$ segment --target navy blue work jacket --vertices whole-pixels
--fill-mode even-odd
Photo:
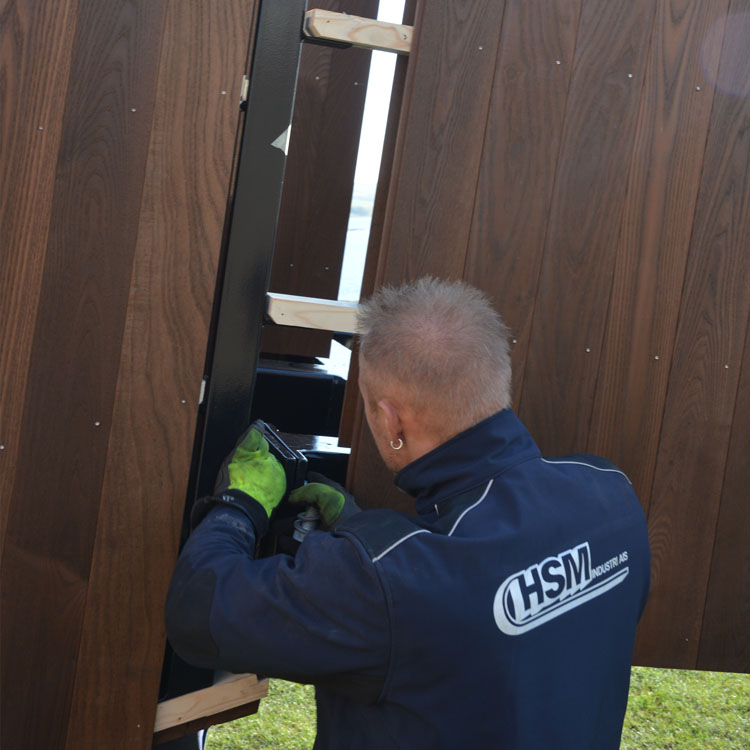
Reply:
[[[648,593],[649,553],[645,516],[626,476],[609,462],[586,454],[544,459],[526,429],[509,409],[476,425],[406,467],[396,478],[397,485],[415,498],[417,518],[386,510],[365,510],[331,532],[311,532],[294,558],[284,555],[254,560],[256,533],[252,522],[237,509],[216,506],[193,533],[178,560],[167,604],[167,632],[176,652],[200,666],[279,677],[317,685],[317,748],[434,748],[548,750],[618,749],[627,698],[635,629]]]

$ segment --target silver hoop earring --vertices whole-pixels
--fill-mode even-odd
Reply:
[[[399,450],[403,447],[404,443],[403,439],[399,437],[396,442],[392,441],[390,441],[390,446],[394,451],[398,451]]]

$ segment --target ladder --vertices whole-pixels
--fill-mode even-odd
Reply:
[[[323,10],[306,10],[307,0],[261,3],[249,76],[244,82],[240,106],[245,115],[239,127],[232,196],[227,213],[198,418],[183,537],[187,536],[187,520],[194,500],[210,492],[222,461],[248,426],[264,323],[355,333],[357,304],[268,292],[302,43],[381,50],[408,56],[411,48],[412,27]],[[155,741],[161,742],[241,715],[251,712],[256,701],[267,694],[267,680],[258,681],[255,675],[238,675],[213,683],[213,673],[198,669],[186,675],[183,664],[180,678],[191,692],[161,701],[157,707]]]

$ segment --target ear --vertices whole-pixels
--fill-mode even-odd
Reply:
[[[382,399],[378,401],[377,406],[381,417],[384,421],[388,437],[390,440],[394,441],[403,436],[403,430],[404,428],[402,416],[398,405],[389,399]]]

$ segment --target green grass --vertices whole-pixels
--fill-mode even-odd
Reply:
[[[622,750],[746,750],[750,748],[750,675],[634,668],[627,712],[623,731]],[[313,688],[272,679],[268,698],[261,700],[259,714],[210,729],[207,750],[307,750],[312,747],[315,733],[315,715]]]
[[[624,727],[621,748],[627,750],[657,748],[661,750],[692,748],[703,750],[735,748],[745,750],[750,747],[750,675],[672,670],[642,669],[634,668],[632,674],[629,701]]]
[[[270,680],[269,696],[261,700],[259,710],[257,714],[209,729],[206,750],[308,750],[312,747],[315,736],[315,708],[313,687],[300,685],[279,680]]]

